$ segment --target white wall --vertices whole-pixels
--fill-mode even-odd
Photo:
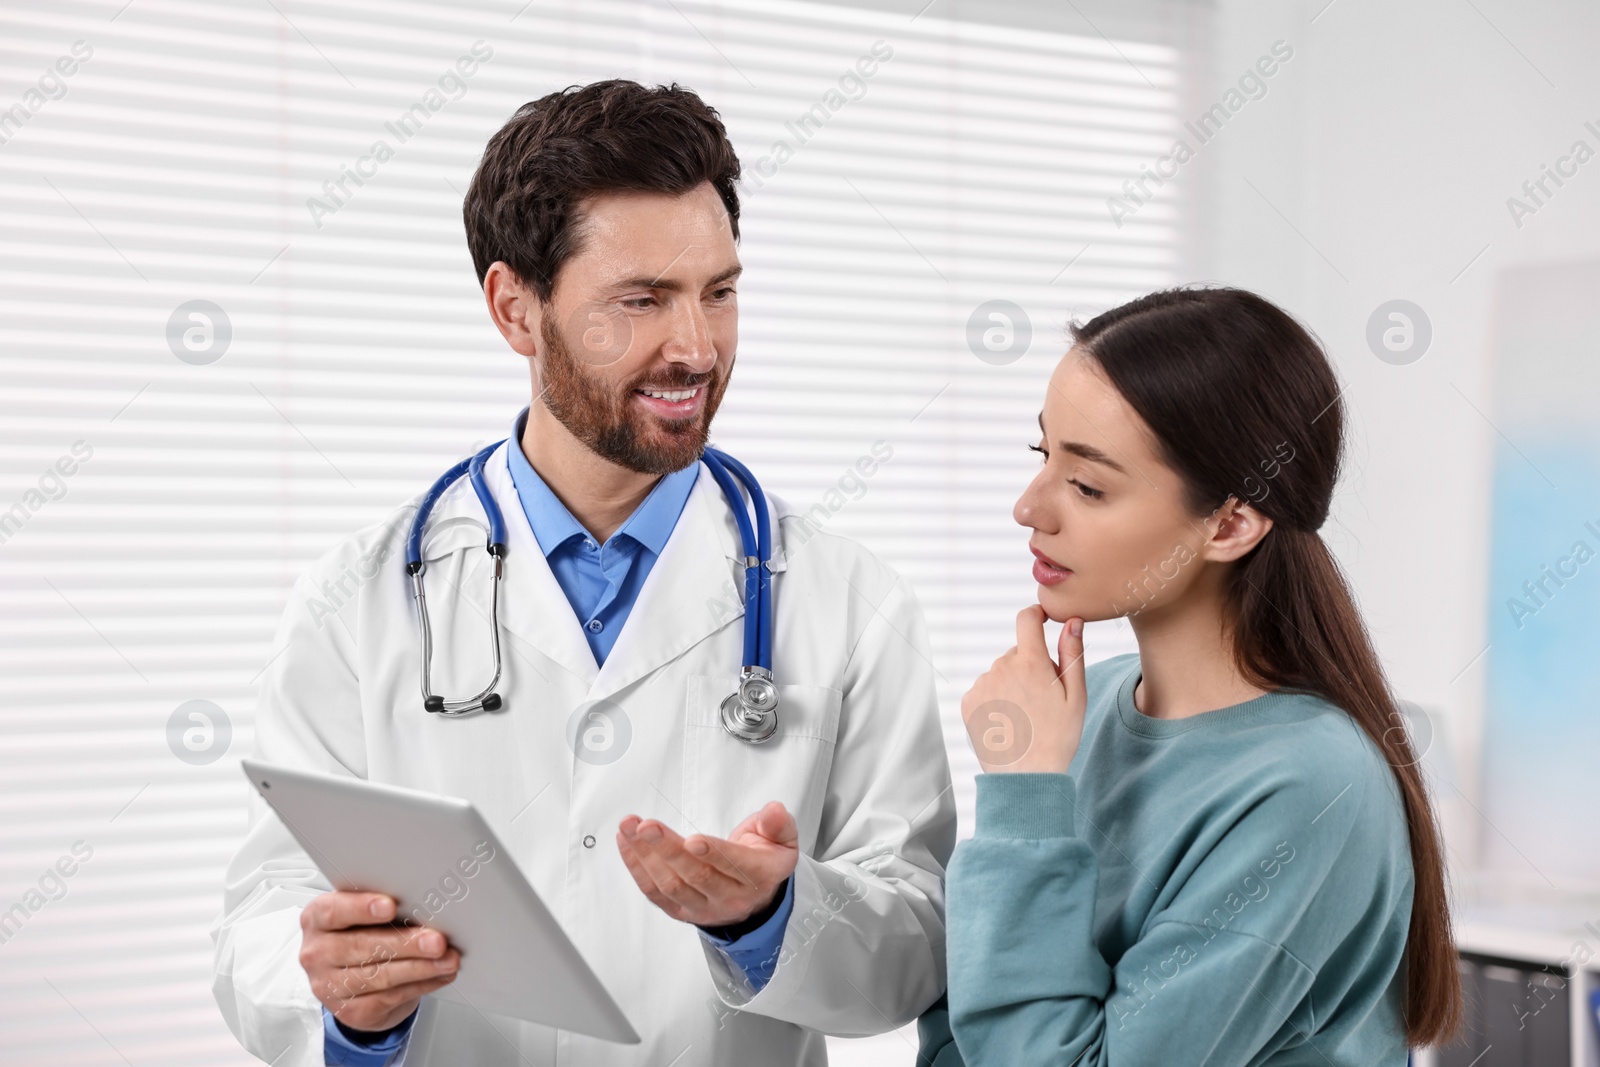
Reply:
[[[1278,38],[1296,50],[1264,98],[1239,111],[1193,164],[1199,202],[1195,276],[1250,287],[1284,304],[1317,332],[1337,360],[1352,415],[1350,460],[1327,535],[1350,576],[1401,697],[1438,710],[1445,721],[1433,756],[1453,740],[1452,759],[1434,764],[1461,891],[1469,897],[1478,854],[1516,861],[1519,828],[1479,807],[1480,736],[1485,670],[1490,462],[1497,439],[1492,391],[1493,287],[1497,271],[1517,265],[1600,259],[1600,160],[1586,165],[1518,228],[1505,202],[1579,138],[1600,146],[1582,124],[1600,118],[1595,46],[1600,40],[1600,8],[1579,2],[1313,0],[1303,3],[1218,0],[1209,81],[1214,97]],[[1418,362],[1396,367],[1376,359],[1363,335],[1375,307],[1395,297],[1418,303],[1433,323],[1432,346]],[[1580,847],[1595,847],[1594,834],[1575,818]]]

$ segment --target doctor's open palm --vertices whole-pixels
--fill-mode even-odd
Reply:
[[[794,872],[798,861],[798,834],[795,820],[782,803],[773,800],[738,824],[726,840],[696,833],[684,838],[660,822],[631,815],[618,826],[617,843],[623,859],[641,891],[670,917],[701,926],[720,926],[738,923],[769,905],[786,879]]]

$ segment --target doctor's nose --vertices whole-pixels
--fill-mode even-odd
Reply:
[[[662,356],[670,362],[685,364],[691,372],[702,373],[710,370],[716,364],[717,352],[710,322],[698,302],[691,301],[674,317],[669,338],[662,346]]]

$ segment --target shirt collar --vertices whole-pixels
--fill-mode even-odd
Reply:
[[[521,443],[529,408],[524,407],[515,420],[508,446],[508,462],[514,485],[535,537],[547,558],[559,547],[574,537],[593,537],[554,493],[529,462],[522,450]],[[699,462],[695,462],[660,478],[650,492],[612,537],[624,534],[659,557],[676,524],[698,475]]]

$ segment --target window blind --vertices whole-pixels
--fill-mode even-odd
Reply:
[[[251,750],[255,686],[293,577],[334,541],[392,508],[477,444],[501,438],[529,393],[526,369],[487,321],[461,232],[460,201],[486,138],[523,102],[570,84],[617,76],[692,86],[721,112],[746,168],[740,360],[712,436],[823,527],[856,536],[912,581],[929,618],[944,724],[965,821],[975,769],[957,713],[964,686],[1010,643],[1014,613],[1034,596],[1026,535],[1009,513],[1037,461],[1025,448],[1068,322],[1176,278],[1184,200],[1174,183],[1117,225],[1105,202],[1169,148],[1180,122],[1184,62],[1175,20],[1143,17],[1137,33],[1104,35],[1105,21],[1042,31],[1044,4],[829,6],[780,0],[505,2],[65,0],[0,8],[0,634],[0,812],[0,1061],[33,1065],[246,1063],[211,1000],[209,925],[219,909],[222,871],[243,830],[245,789],[236,761]],[[1111,630],[1091,639],[1097,655],[1132,647]],[[893,1035],[871,1062],[912,1058]]]

